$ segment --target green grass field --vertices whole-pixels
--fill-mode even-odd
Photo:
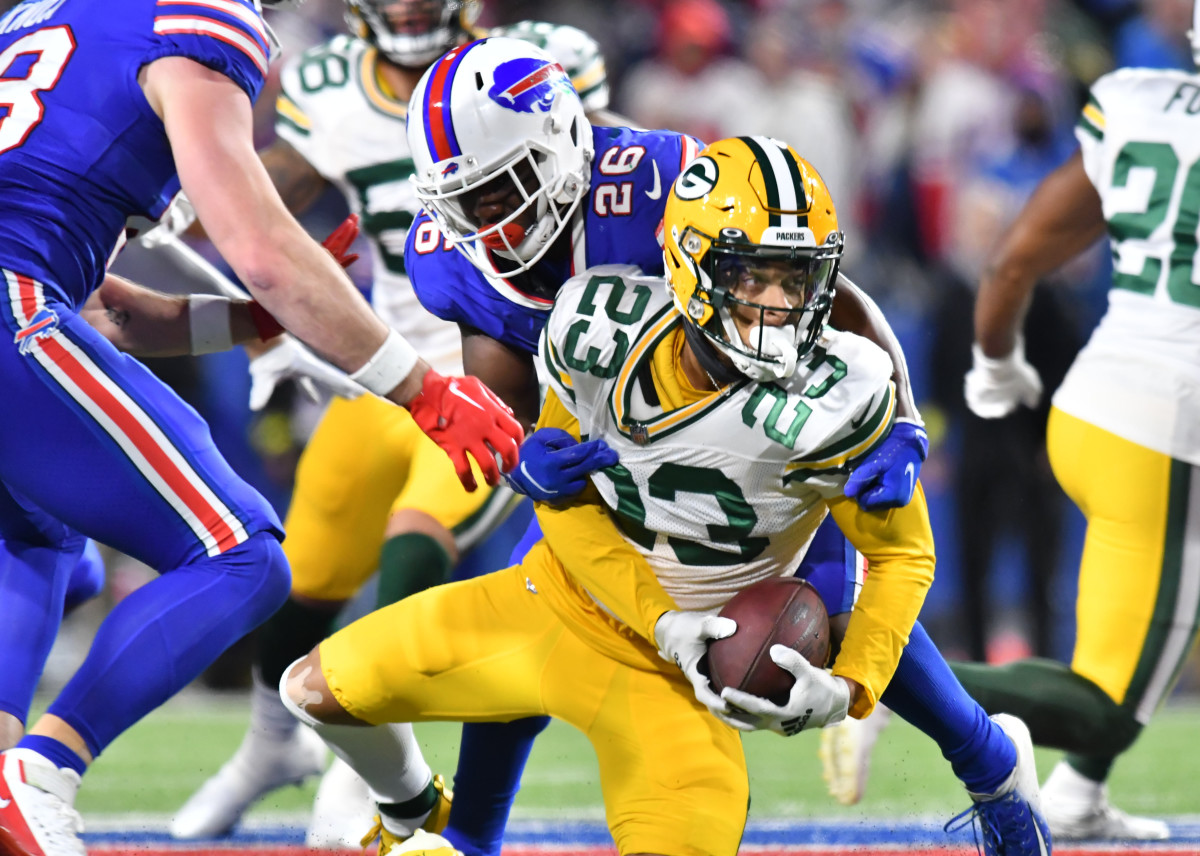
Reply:
[[[917,814],[942,815],[967,807],[964,793],[931,741],[894,717],[875,752],[872,777],[866,798],[857,807],[841,807],[826,795],[816,754],[818,739],[812,732],[788,739],[771,734],[751,734],[745,740],[751,778],[752,819],[816,817],[871,820]],[[233,753],[248,722],[245,698],[185,695],[153,714],[121,738],[96,762],[79,796],[78,805],[85,814],[170,813],[177,809],[203,780]],[[1200,714],[1200,704],[1190,703],[1168,706],[1117,767],[1110,783],[1113,802],[1127,810],[1158,815],[1200,814],[1200,787],[1196,786]],[[513,816],[522,817],[602,817],[596,763],[587,741],[570,727],[556,722],[538,739]],[[459,726],[447,723],[417,726],[431,767],[450,776],[455,767]],[[256,811],[304,811],[310,806],[315,784],[282,790],[264,800]],[[1043,778],[1058,757],[1058,752],[1039,752],[1038,765]]]

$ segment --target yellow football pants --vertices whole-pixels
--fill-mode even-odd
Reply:
[[[521,565],[474,579],[430,589],[366,616],[325,640],[319,647],[323,675],[343,708],[368,723],[430,721],[504,721],[544,713],[573,724],[588,737],[597,754],[608,824],[621,854],[654,853],[670,856],[735,855],[746,820],[749,794],[745,762],[738,733],[717,720],[695,698],[690,684],[673,664],[638,669],[604,655],[581,640],[560,618],[529,578],[554,559],[544,540],[534,547]]]
[[[1200,611],[1200,481],[1193,466],[1131,442],[1054,408],[1048,424],[1048,452],[1057,480],[1087,518],[1087,531],[1080,569],[1077,609],[1077,638],[1071,669],[1092,681],[1144,724],[1172,687],[1196,639]]]
[[[354,400],[334,398],[315,430],[299,462],[293,496],[285,524],[284,551],[292,567],[293,593],[322,600],[345,600],[352,597],[377,568],[388,516],[394,511],[407,508],[425,512],[453,531],[482,509],[492,492],[477,473],[480,489],[469,493],[463,488],[447,455],[419,429],[407,411],[368,394]]]

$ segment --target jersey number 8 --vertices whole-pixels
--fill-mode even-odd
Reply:
[[[31,132],[44,118],[44,107],[38,93],[52,89],[56,86],[76,46],[72,32],[68,26],[56,26],[33,32],[17,40],[0,54],[0,109],[8,108],[6,114],[0,117],[0,154],[21,146]]]

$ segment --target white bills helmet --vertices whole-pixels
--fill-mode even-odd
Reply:
[[[479,40],[453,49],[427,70],[414,91],[408,108],[407,137],[415,164],[414,184],[418,198],[437,222],[444,237],[482,271],[495,274],[488,249],[512,263],[504,266],[504,275],[526,271],[544,255],[568,226],[589,188],[591,163],[594,155],[591,129],[581,102],[566,73],[553,57],[523,40],[496,37]],[[501,188],[507,180],[522,199],[516,210],[494,223],[476,223],[467,207],[491,183]]]

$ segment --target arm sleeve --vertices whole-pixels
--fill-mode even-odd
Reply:
[[[155,47],[145,59],[146,63],[168,56],[183,56],[230,77],[254,102],[261,90],[268,70],[270,51],[266,28],[261,17],[248,0],[229,0],[218,8],[212,4],[175,4],[157,7],[162,11],[154,19]]]
[[[558,506],[538,502],[535,507],[538,521],[546,539],[568,575],[581,585],[611,613],[654,645],[654,625],[662,614],[678,608],[663,588],[643,555],[620,533],[594,488],[590,487],[571,504]],[[551,388],[548,392],[537,427],[559,427],[579,437],[578,423]]]
[[[923,489],[918,483],[914,499],[908,506],[883,512],[864,512],[853,501],[843,498],[829,501],[830,510],[846,537],[868,560],[868,572],[832,670],[833,674],[852,679],[862,685],[864,692],[849,712],[860,719],[870,714],[891,679],[933,579],[935,562],[934,546]]]

